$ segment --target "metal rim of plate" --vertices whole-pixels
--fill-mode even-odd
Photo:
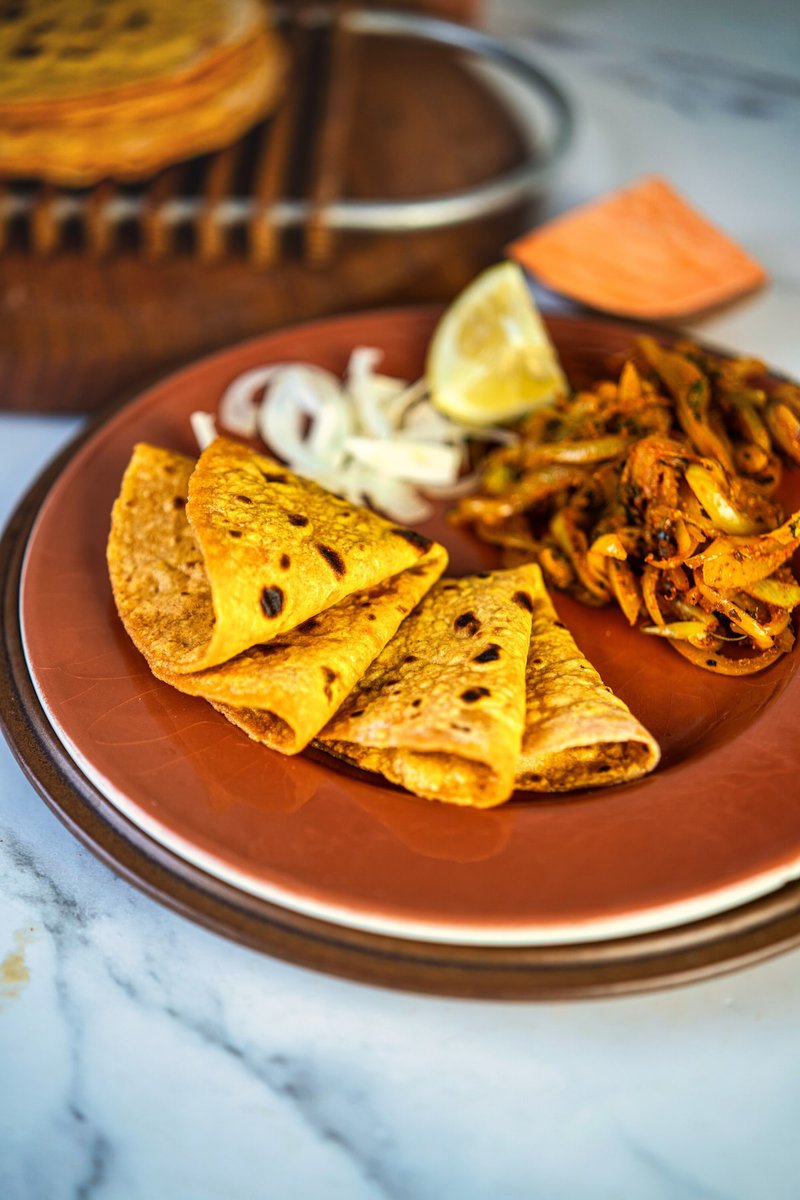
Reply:
[[[319,218],[331,229],[367,232],[435,229],[493,215],[535,194],[563,156],[572,140],[574,121],[571,105],[561,88],[529,59],[501,40],[472,27],[432,17],[392,10],[364,10],[346,11],[337,18],[347,31],[364,36],[410,37],[437,43],[468,52],[476,57],[504,69],[546,104],[553,127],[548,146],[539,149],[524,162],[493,180],[441,197],[399,201],[342,201],[324,206],[318,212]],[[309,202],[285,202],[285,213],[275,213],[279,223],[301,224],[310,214]],[[321,9],[320,19],[333,20],[330,14]]]
[[[39,704],[29,676],[21,640],[19,603],[21,573],[29,534],[49,490],[73,455],[124,401],[103,412],[47,466],[17,506],[0,540],[0,570],[3,638],[0,653],[0,719],[8,743],[27,778],[64,825],[107,866],[155,900],[212,931],[280,959],[315,970],[369,984],[416,992],[486,999],[548,1001],[641,993],[705,979],[758,962],[800,944],[800,880],[744,906],[681,927],[602,942],[497,949],[423,942],[370,934],[307,917],[249,896],[189,865],[137,829],[87,780],[62,747]]]

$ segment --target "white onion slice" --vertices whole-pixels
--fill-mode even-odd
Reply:
[[[225,430],[245,438],[259,434],[268,447],[294,471],[355,504],[369,504],[395,521],[416,525],[434,513],[427,497],[449,498],[465,494],[476,486],[477,473],[458,478],[466,460],[466,449],[469,439],[513,443],[518,435],[501,427],[465,427],[447,418],[430,404],[425,377],[412,383],[377,372],[383,351],[362,345],[351,352],[343,384],[335,374],[310,364],[282,362],[255,368],[232,380],[219,405],[219,422]],[[202,450],[217,434],[211,414],[193,413],[191,425]]]
[[[358,421],[365,433],[380,437],[388,437],[392,431],[392,425],[385,411],[387,400],[405,387],[405,382],[376,374],[376,368],[383,356],[383,351],[369,347],[357,347],[351,353],[345,376],[345,386],[353,400]]]
[[[361,463],[398,480],[411,483],[441,485],[453,484],[457,478],[461,463],[461,451],[455,447],[430,442],[406,440],[370,438],[361,436],[351,436],[345,440],[345,450]]]
[[[258,413],[259,433],[272,450],[301,473],[334,469],[341,462],[343,442],[350,426],[347,405],[335,376],[300,365],[284,367],[274,378]],[[312,423],[310,432],[307,427],[309,417]]]
[[[389,402],[393,401],[400,395],[404,394],[408,387],[407,381],[402,379],[378,373],[372,373],[363,379],[363,386],[380,408],[385,408]]]
[[[242,437],[254,437],[258,429],[258,414],[264,389],[284,371],[297,369],[300,364],[280,362],[252,369],[235,378],[223,393],[218,410],[219,423],[228,431]],[[339,382],[333,374],[321,368],[308,364],[301,369],[322,382],[320,386],[325,387],[329,381],[340,390]]]
[[[421,401],[407,413],[403,426],[397,432],[397,437],[438,442],[451,445],[463,445],[467,437],[460,428],[440,413],[427,401]]]
[[[387,407],[387,416],[393,428],[397,429],[401,426],[407,413],[416,405],[427,397],[428,391],[427,382],[424,377],[406,386],[391,399]]]
[[[191,413],[189,418],[192,431],[200,451],[204,451],[217,437],[217,430],[214,416],[210,413],[199,410]]]
[[[335,492],[354,504],[363,506],[369,499],[371,494],[380,484],[380,478],[375,472],[354,460],[350,460],[348,464],[339,474],[339,480]]]
[[[348,402],[340,390],[335,396],[332,394],[325,398],[312,425],[308,438],[309,448],[322,460],[335,469],[342,464],[345,452],[345,443],[353,428],[352,414]]]
[[[219,406],[218,413],[219,421],[225,429],[242,437],[252,437],[256,434],[259,398],[264,388],[283,367],[283,363],[269,366],[253,368],[234,379],[223,394]]]
[[[466,439],[510,445],[516,444],[521,436],[514,430],[505,428],[501,426],[478,426],[464,425],[460,427]]]
[[[405,524],[414,525],[429,519],[433,514],[433,508],[420,494],[413,485],[401,481],[372,471],[373,483],[365,482],[364,493],[376,509],[388,515],[394,520]]]
[[[458,479],[450,485],[425,485],[424,490],[425,494],[437,499],[454,499],[468,494],[477,488],[480,478],[480,473],[475,471]]]

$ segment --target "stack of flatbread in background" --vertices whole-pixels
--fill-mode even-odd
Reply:
[[[6,6],[0,21],[0,175],[41,178],[67,186],[86,186],[105,178],[141,179],[167,164],[227,145],[273,107],[280,93],[286,65],[282,44],[267,25],[264,7],[256,0],[196,0],[182,4],[166,0],[31,0]]]
[[[144,444],[136,447],[112,513],[108,563],[116,605],[126,630],[156,676],[182,691],[203,697],[252,738],[286,754],[301,752],[312,739],[329,754],[386,777],[425,798],[489,808],[508,799],[515,788],[555,792],[637,779],[658,763],[658,745],[585,660],[552,608],[538,567],[532,564],[458,579],[441,579],[448,556],[439,544],[335,497],[276,462],[228,439],[216,438],[197,461]]]

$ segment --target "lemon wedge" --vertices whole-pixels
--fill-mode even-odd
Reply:
[[[469,425],[486,425],[511,420],[549,403],[568,388],[555,351],[520,268],[513,262],[502,262],[483,271],[454,300],[443,315],[435,331],[428,352],[426,371],[432,404],[448,417]]]

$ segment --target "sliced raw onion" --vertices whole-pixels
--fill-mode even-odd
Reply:
[[[241,437],[250,438],[256,435],[259,403],[265,387],[282,368],[281,364],[254,368],[237,377],[224,392],[219,405],[218,416],[221,425],[227,430]]]
[[[498,426],[487,425],[483,426],[462,425],[460,427],[466,437],[470,439],[507,445],[513,445],[519,441],[519,434],[514,430]]]
[[[374,481],[366,485],[365,494],[375,508],[389,515],[395,520],[402,523],[412,525],[423,522],[433,515],[433,507],[419,493],[413,485],[372,472]]]
[[[461,450],[455,447],[430,442],[350,436],[344,441],[345,450],[361,463],[401,481],[420,484],[453,484],[457,479],[461,463]]]
[[[302,474],[335,469],[342,462],[343,444],[351,423],[350,413],[335,376],[315,368],[298,365],[285,367],[275,376],[258,413],[259,432],[266,443],[297,472]],[[312,422],[310,432],[307,425],[309,417]]]
[[[400,428],[408,411],[420,402],[426,399],[428,395],[428,388],[426,379],[424,377],[413,383],[406,385],[391,398],[387,406],[387,416],[394,430]]]
[[[378,372],[382,351],[362,346],[352,351],[343,382],[330,372],[309,364],[279,363],[251,369],[230,383],[220,402],[219,423],[227,431],[246,438],[259,434],[268,447],[293,470],[354,503],[371,505],[394,520],[415,524],[428,519],[434,510],[426,497],[451,498],[469,493],[477,484],[476,473],[458,478],[467,460],[467,442],[471,439],[504,442],[516,440],[514,432],[494,427],[475,429],[454,423],[431,406],[425,378],[410,383]],[[191,422],[201,449],[217,434],[211,414],[196,413]]]
[[[477,488],[480,478],[480,474],[477,470],[460,478],[451,485],[425,485],[424,490],[425,494],[433,498],[444,500],[455,499],[467,495]]]
[[[200,410],[190,413],[190,425],[200,452],[206,449],[217,436],[217,430],[214,416],[210,413]]]
[[[412,407],[406,414],[402,426],[398,428],[396,436],[403,439],[424,440],[441,443],[463,445],[466,439],[462,430],[451,421],[436,410],[428,401],[424,400]]]
[[[346,372],[345,385],[354,403],[359,424],[367,434],[380,437],[388,437],[394,429],[385,410],[387,400],[407,386],[405,382],[377,374],[375,369],[383,356],[383,351],[368,347],[357,347],[352,351]]]

